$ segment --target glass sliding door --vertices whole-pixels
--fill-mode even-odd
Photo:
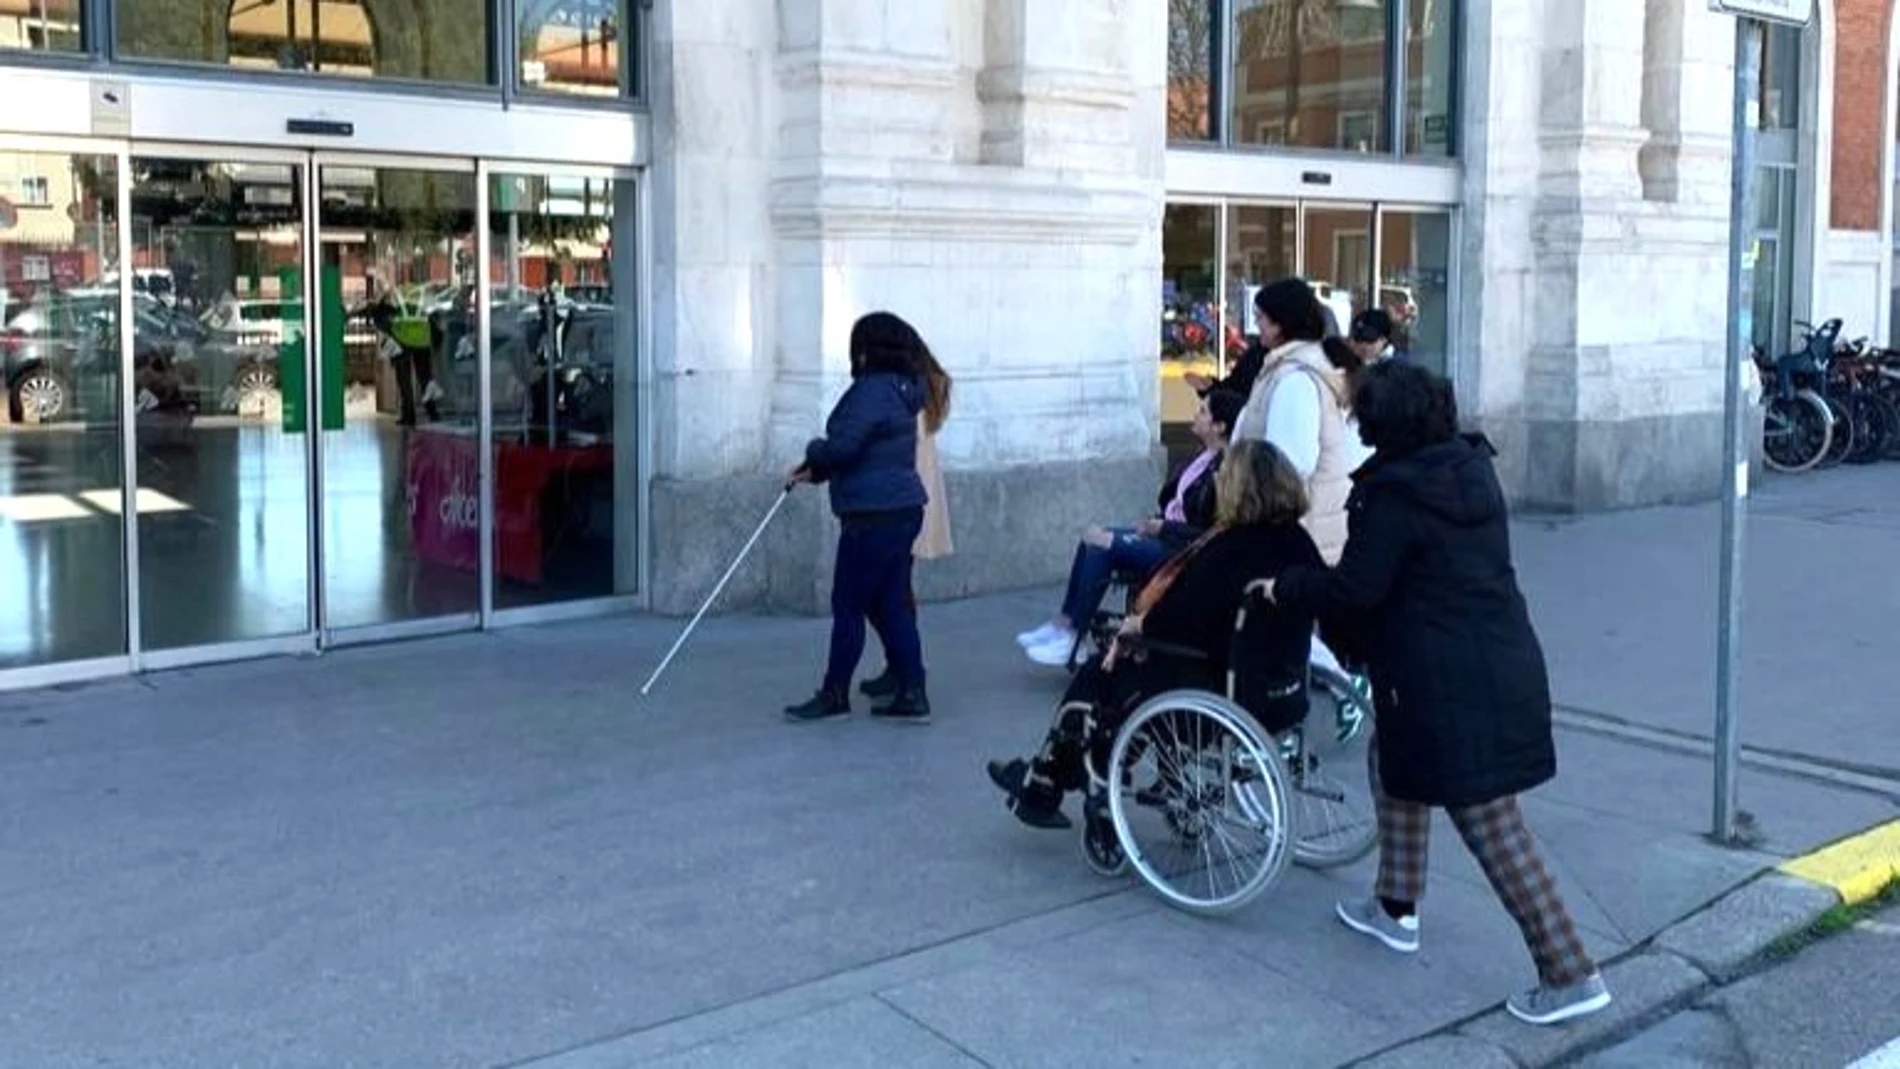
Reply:
[[[1373,213],[1370,206],[1340,206],[1309,204],[1302,210],[1302,246],[1303,272],[1330,315],[1329,332],[1343,335],[1349,328],[1353,316],[1371,306],[1371,286],[1373,274]]]
[[[635,593],[638,585],[639,485],[634,251],[635,185],[628,179],[558,172],[489,174],[490,382],[493,429],[495,607],[505,609]]]
[[[306,387],[308,329],[305,316],[306,170],[301,163],[245,158],[135,156],[131,166],[134,379],[139,597],[142,650],[160,650],[303,634],[312,631],[310,567],[310,392]]]
[[[1445,376],[1451,373],[1449,357],[1451,300],[1450,290],[1452,217],[1449,211],[1385,207],[1380,211],[1380,235],[1379,306],[1392,318],[1394,348],[1399,355]]]
[[[323,624],[326,631],[456,616],[476,624],[480,607],[479,382],[473,300],[477,284],[475,172],[363,166],[325,161],[318,164],[320,263],[316,281],[322,309],[317,358],[322,434],[321,475]]]
[[[118,221],[118,158],[108,155],[0,148],[0,367],[4,368],[5,420],[0,426],[0,631],[0,670],[127,653],[124,555],[120,309],[124,279]]]

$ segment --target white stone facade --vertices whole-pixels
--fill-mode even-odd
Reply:
[[[656,477],[663,481],[746,476],[789,468],[848,380],[847,335],[856,316],[883,307],[912,319],[956,379],[955,414],[940,443],[948,466],[972,470],[1108,456],[1145,457],[1154,440],[1154,345],[1162,187],[1163,61],[1164,7],[1155,0],[703,0],[657,5],[653,78],[656,142],[653,176]]]

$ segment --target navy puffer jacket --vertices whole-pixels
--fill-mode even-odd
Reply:
[[[828,417],[825,436],[811,441],[804,458],[815,482],[828,482],[832,511],[839,517],[921,508],[928,497],[916,468],[918,414],[925,403],[922,385],[909,375],[888,371],[872,371],[858,375]]]

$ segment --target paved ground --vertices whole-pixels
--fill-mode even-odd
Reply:
[[[1422,955],[1395,961],[1332,924],[1330,902],[1367,881],[1368,867],[1324,877],[1297,871],[1256,907],[1224,922],[1195,921],[1083,869],[1071,837],[1023,830],[1002,811],[980,770],[983,758],[1029,747],[1061,682],[1021,665],[1008,636],[1047,610],[1047,593],[930,607],[926,620],[941,720],[925,731],[859,721],[793,728],[776,707],[809,691],[824,635],[820,621],[731,619],[709,623],[652,700],[634,693],[677,625],[653,619],[553,626],[0,697],[0,1061],[27,1066],[443,1066],[1328,1065],[1362,1056],[1491,1005],[1530,978],[1515,932],[1442,827]],[[1894,814],[1891,797],[1750,771],[1743,789],[1767,836],[1753,854],[1707,846],[1708,762],[1591,734],[1563,733],[1561,778],[1527,803],[1593,948],[1606,955],[1649,935],[1763,865]],[[1686,509],[1527,528],[1520,540],[1565,702],[1693,728],[1708,700],[1694,692],[1708,646],[1683,605],[1710,567],[1667,541],[1689,539],[1698,522]],[[1770,597],[1794,589],[1846,592],[1862,600],[1791,624],[1799,684],[1755,671],[1750,740],[1800,719],[1790,739],[1822,754],[1871,754],[1897,737],[1876,720],[1879,668],[1833,629],[1873,628],[1896,529],[1765,518],[1788,529],[1781,561],[1755,540],[1767,582],[1754,607],[1774,621],[1796,610]],[[1789,483],[1762,511],[1801,514],[1808,485]],[[1856,574],[1803,586],[1778,576]],[[1836,490],[1877,473],[1836,472]]]
[[[1900,984],[1900,910],[1890,909],[1865,921],[1853,929],[1810,948],[1786,964],[1722,990],[1615,1047],[1579,1062],[1581,1069],[1801,1069],[1849,1065],[1900,1036],[1900,1002],[1893,993]],[[1900,1047],[1893,1056],[1900,1063]]]

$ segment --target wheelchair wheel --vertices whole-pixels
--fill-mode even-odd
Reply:
[[[1317,666],[1312,669],[1308,717],[1288,738],[1282,752],[1289,774],[1289,795],[1292,812],[1294,862],[1306,868],[1327,869],[1351,864],[1367,856],[1377,844],[1378,828],[1370,784],[1368,763],[1374,730],[1373,710],[1357,680]]]
[[[1182,690],[1157,695],[1136,709],[1117,732],[1105,772],[1106,789],[1115,836],[1138,875],[1164,900],[1185,911],[1207,915],[1226,914],[1248,903],[1283,874],[1289,857],[1288,775],[1274,745],[1265,738],[1245,711],[1223,698],[1207,692]]]
[[[1112,879],[1124,876],[1128,868],[1128,858],[1117,835],[1105,794],[1092,792],[1085,802],[1080,845],[1085,862],[1091,870],[1101,877]]]

